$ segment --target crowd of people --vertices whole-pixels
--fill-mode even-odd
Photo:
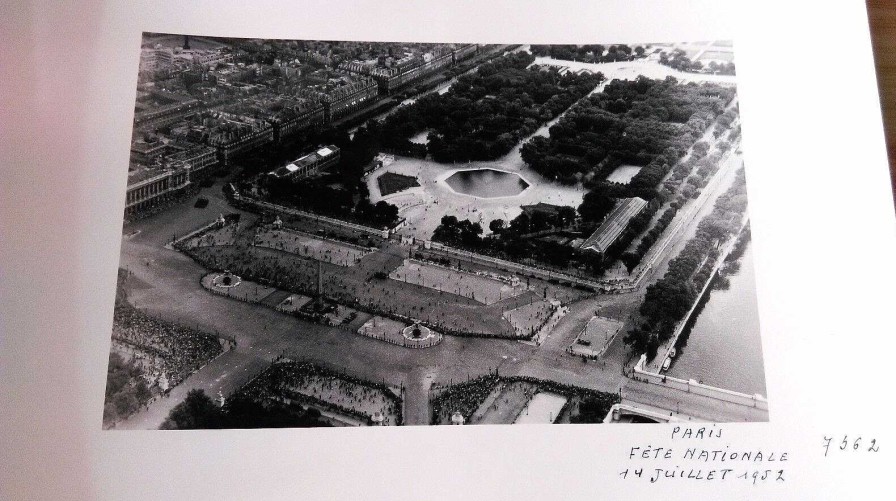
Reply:
[[[448,386],[437,396],[431,400],[432,418],[432,424],[449,424],[453,413],[460,412],[467,421],[485,399],[490,395],[493,390],[500,382],[500,378],[492,373],[472,380]]]
[[[406,268],[400,267],[391,275],[400,274],[397,280],[387,280],[389,273],[370,270],[358,265],[359,254],[370,250],[359,246],[336,249],[305,243],[306,233],[293,229],[276,229],[263,225],[246,227],[236,235],[234,226],[219,230],[232,245],[190,246],[180,248],[205,267],[220,270],[229,270],[249,280],[286,291],[315,296],[319,294],[349,307],[403,321],[420,321],[445,334],[483,337],[530,338],[550,319],[550,308],[539,308],[537,312],[523,311],[502,315],[500,311],[483,311],[471,316],[469,308],[459,308],[502,299],[503,292],[492,298],[484,297],[496,294],[484,282],[495,279],[482,273],[432,269],[424,284],[419,269],[409,274]],[[506,300],[517,295],[519,288],[507,286]],[[404,280],[428,289],[409,289]],[[445,277],[435,271],[449,271]],[[320,269],[316,260],[326,262]],[[340,265],[338,269],[328,263]],[[333,245],[338,242],[326,240]]]
[[[175,386],[188,376],[224,350],[222,343],[217,337],[197,330],[153,318],[128,305],[120,304],[115,309],[112,338],[113,342],[120,343],[134,355],[134,359],[143,367],[145,373],[158,383],[161,378],[168,382],[162,386]]]
[[[211,228],[181,243],[186,248],[208,247],[212,246],[231,245],[236,241],[239,229],[239,225],[227,225],[223,227]]]
[[[489,400],[488,396],[472,414],[469,421],[470,424],[511,424],[523,410],[527,404],[538,391],[536,386],[519,381],[507,382],[502,381],[492,391],[494,397]]]
[[[525,402],[540,391],[553,393],[567,397],[573,406],[571,411],[569,406],[564,406],[559,415],[569,417],[569,423],[600,423],[612,406],[620,401],[620,396],[616,393],[608,393],[552,381],[526,376],[501,376],[491,373],[468,381],[446,385],[434,384],[431,390],[434,396],[431,400],[432,424],[451,424],[451,414],[460,411],[466,422],[470,422],[473,415],[495,390],[508,387],[524,392]],[[500,393],[490,405],[496,411],[501,404],[509,405],[512,397],[508,394]],[[484,414],[490,410],[486,408]]]
[[[492,320],[487,316],[467,314],[469,310],[457,310],[457,303],[473,305],[473,300],[456,296],[447,291],[437,291],[431,288],[427,294],[408,292],[406,284],[378,279],[359,267],[341,268],[338,272],[334,272],[331,265],[324,264],[319,278],[316,261],[277,253],[264,248],[235,246],[192,249],[189,254],[204,266],[213,269],[226,269],[247,279],[284,290],[313,296],[318,294],[318,284],[323,295],[343,305],[390,317],[401,317],[421,320],[441,332],[500,337],[518,337],[509,322],[497,315]]]
[[[308,404],[320,406],[356,418],[368,424],[376,413],[382,416],[384,425],[401,425],[401,399],[383,384],[377,384],[347,375],[337,373],[329,369],[309,362],[277,361],[258,377],[241,389],[239,393],[279,402],[296,400]]]
[[[123,356],[113,351],[110,354],[108,367],[103,420],[104,429],[113,426],[117,420],[124,418],[132,414],[152,398],[152,393],[148,385],[141,366],[134,360]]]
[[[370,250],[353,244],[334,241],[324,238],[315,237],[296,230],[265,230],[257,233],[254,238],[254,245],[279,250],[300,256],[319,260],[342,266],[354,266]]]

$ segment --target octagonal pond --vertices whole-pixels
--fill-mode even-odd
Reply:
[[[455,192],[483,198],[492,198],[514,196],[523,192],[530,185],[521,177],[515,173],[486,168],[482,169],[464,170],[456,172],[449,177],[445,181]]]

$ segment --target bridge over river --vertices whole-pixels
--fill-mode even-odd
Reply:
[[[768,413],[766,401],[757,399],[752,402],[719,398],[710,394],[702,394],[671,386],[634,379],[628,379],[623,388],[620,415],[624,417],[639,416],[648,420],[658,421],[657,416],[670,416],[664,421],[699,421],[724,423],[729,422],[768,422]]]

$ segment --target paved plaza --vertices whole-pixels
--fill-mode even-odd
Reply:
[[[580,186],[567,186],[547,180],[530,168],[522,159],[519,153],[523,141],[498,160],[483,162],[472,162],[460,165],[446,165],[429,160],[395,156],[395,161],[371,174],[366,180],[372,203],[384,200],[399,206],[399,215],[408,220],[407,226],[398,230],[399,234],[428,241],[443,217],[447,215],[480,223],[487,234],[489,222],[495,219],[512,220],[522,212],[521,206],[542,203],[578,207],[586,191]],[[476,169],[494,169],[518,174],[529,184],[529,188],[518,195],[494,198],[476,197],[456,192],[444,181],[457,172]],[[421,186],[383,197],[376,179],[387,172],[416,177]],[[557,120],[553,120],[532,134],[546,136],[549,128]]]

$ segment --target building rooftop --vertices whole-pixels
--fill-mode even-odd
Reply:
[[[584,250],[591,250],[600,253],[604,253],[612,245],[627,226],[632,218],[638,214],[647,205],[646,201],[638,197],[630,198],[620,199],[612,212],[608,215],[604,221],[580,247]]]
[[[166,148],[167,144],[161,140],[149,142],[142,140],[137,140],[131,143],[131,151],[144,154],[150,154],[162,151]]]
[[[127,185],[130,187],[160,176],[168,175],[168,170],[159,168],[150,168],[140,165],[133,165],[129,168]]]
[[[333,145],[320,148],[316,151],[299,158],[288,164],[272,171],[271,174],[278,178],[290,175],[295,172],[309,165],[312,165],[320,161],[328,159],[339,152],[339,148]]]
[[[293,163],[290,163],[273,171],[273,174],[277,177],[283,177],[291,174],[299,169],[299,167]]]

